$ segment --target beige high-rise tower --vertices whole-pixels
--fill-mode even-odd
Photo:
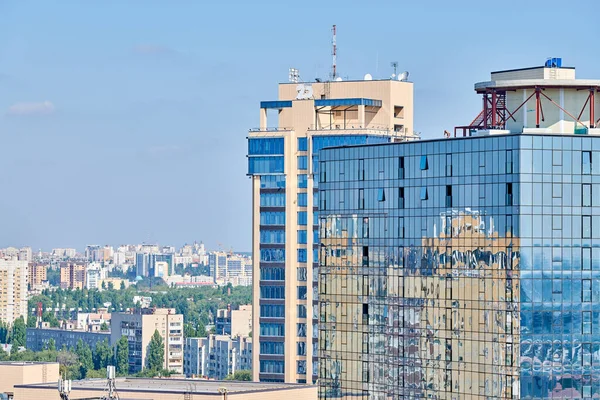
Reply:
[[[393,80],[372,80],[368,74],[365,80],[305,83],[293,82],[279,85],[279,96],[277,100],[260,102],[260,127],[249,131],[248,174],[252,180],[253,262],[253,374],[255,380],[268,381],[310,383],[316,381],[318,373],[317,357],[318,311],[313,305],[317,302],[318,234],[318,212],[319,150],[325,147],[379,143],[413,139],[413,86],[412,82]],[[269,125],[270,113],[275,117],[274,128]],[[291,73],[291,80],[295,81],[298,75]],[[350,201],[339,197],[338,202]],[[344,171],[350,175],[358,171]]]
[[[28,262],[25,260],[20,260],[16,257],[8,257],[6,258],[0,258],[0,320],[7,323],[12,324],[14,320],[22,316],[27,320],[27,292]]]

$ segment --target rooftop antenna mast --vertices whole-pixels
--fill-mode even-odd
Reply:
[[[335,80],[337,76],[337,42],[336,38],[337,34],[336,26],[334,23],[332,30],[333,33],[332,38],[332,80]]]
[[[394,72],[392,76],[392,79],[396,77],[397,75],[397,71],[398,63],[397,61],[393,61],[392,63],[391,61],[391,65],[393,68]]]

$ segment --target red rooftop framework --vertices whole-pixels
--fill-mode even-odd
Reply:
[[[454,137],[461,136],[456,134],[462,129],[462,137],[470,136],[470,130],[495,129],[505,129],[507,122],[511,119],[516,122],[514,116],[529,100],[535,96],[536,102],[535,112],[536,114],[536,128],[540,128],[540,122],[545,120],[542,101],[544,98],[553,105],[557,107],[576,122],[585,127],[594,128],[600,124],[600,118],[596,121],[595,108],[595,93],[600,91],[600,86],[578,85],[554,85],[550,83],[547,85],[520,85],[513,87],[501,87],[503,88],[489,87],[475,89],[478,93],[483,95],[483,109],[469,125],[463,126],[458,126],[454,128]],[[547,89],[562,89],[588,90],[589,94],[578,116],[576,117],[565,109],[543,92]],[[506,93],[512,91],[522,90],[525,89],[533,89],[533,91],[518,107],[511,111],[506,106]],[[587,107],[589,108],[590,122],[588,127],[580,120]]]

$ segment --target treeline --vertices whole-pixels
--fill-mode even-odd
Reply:
[[[66,290],[60,289],[43,291],[41,295],[33,296],[29,301],[29,317],[27,325],[31,327],[35,326],[35,312],[38,302],[41,302],[44,310],[42,319],[53,327],[58,327],[61,320],[74,318],[76,311],[85,312],[94,312],[108,304],[109,312],[116,312],[139,306],[132,301],[135,295],[152,297],[151,307],[163,308],[175,308],[177,312],[184,315],[184,333],[186,337],[206,336],[206,325],[213,323],[217,309],[226,308],[229,303],[235,309],[244,304],[250,304],[252,300],[252,286],[232,286],[216,287],[210,286],[194,288],[171,288],[165,285],[162,280],[154,281],[151,287],[143,282],[138,283],[138,287],[132,286],[126,289],[110,289],[102,291],[94,290]]]

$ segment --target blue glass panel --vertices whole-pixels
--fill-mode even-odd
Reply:
[[[298,219],[298,225],[307,225],[307,213],[306,211],[302,211],[297,213]]]
[[[306,207],[307,205],[307,193],[298,193],[298,206],[302,207]]]
[[[248,155],[284,155],[284,138],[248,138]]]
[[[298,169],[301,170],[307,170],[308,168],[308,157],[306,156],[299,156],[297,157],[298,165]]]
[[[307,151],[308,149],[308,139],[306,138],[298,138],[298,151]]]
[[[257,157],[248,157],[248,174],[267,174],[284,173],[284,157],[280,156],[266,157],[259,156]]]
[[[298,188],[307,188],[307,175],[305,174],[299,174],[298,177]]]

